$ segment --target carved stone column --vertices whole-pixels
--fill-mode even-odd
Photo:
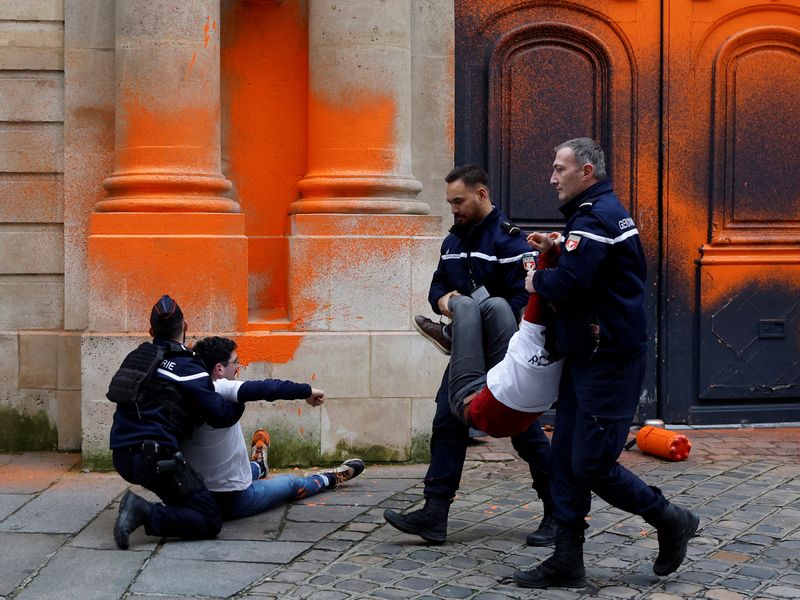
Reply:
[[[377,2],[370,0],[350,0],[336,3],[320,0],[309,0],[309,121],[308,174],[299,184],[302,198],[291,205],[291,213],[383,213],[428,214],[429,206],[414,199],[422,187],[411,171],[411,50],[410,1]]]
[[[221,174],[220,125],[220,0],[117,0],[115,40],[115,170],[103,183],[109,197],[98,202],[92,215],[88,248],[89,270],[89,331],[146,331],[149,308],[162,293],[170,293],[182,306],[193,331],[241,331],[247,326],[247,250],[243,219],[238,204],[223,196],[232,184]]]

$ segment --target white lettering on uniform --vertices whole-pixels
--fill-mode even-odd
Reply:
[[[173,370],[176,365],[176,363],[175,362],[164,359],[163,361],[162,359],[161,367],[166,369]]]
[[[620,220],[618,224],[620,230],[624,230],[628,228],[636,226],[635,225],[633,220],[631,217]]]

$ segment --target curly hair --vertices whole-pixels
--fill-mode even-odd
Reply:
[[[193,350],[210,372],[218,363],[226,364],[230,359],[231,355],[238,345],[231,339],[217,336],[200,339],[194,346]]]

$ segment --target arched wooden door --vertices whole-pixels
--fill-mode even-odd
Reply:
[[[798,419],[798,310],[800,211],[794,165],[800,161],[800,66],[797,42],[800,12],[799,0],[769,6],[746,0],[631,0],[581,1],[456,0],[456,163],[476,162],[489,168],[494,200],[525,230],[558,228],[562,225],[556,197],[548,182],[554,145],[570,137],[592,136],[605,146],[616,191],[637,222],[649,259],[650,362],[639,415],[661,416],[672,422],[712,423]],[[773,128],[779,116],[785,115],[785,127]]]

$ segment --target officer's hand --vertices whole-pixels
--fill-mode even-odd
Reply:
[[[525,281],[525,288],[528,293],[535,293],[535,289],[533,285],[533,278],[535,273],[535,269],[531,269],[527,271]]]
[[[324,403],[325,399],[325,392],[320,389],[312,388],[312,392],[310,396],[305,400],[308,404],[315,407],[320,405]]]
[[[528,235],[527,240],[530,247],[543,253],[548,252],[553,246],[555,242],[551,234],[546,234],[539,232],[534,232]]]
[[[454,290],[443,296],[437,301],[437,305],[442,315],[452,319],[452,313],[449,308],[448,304],[450,299],[454,296],[460,295],[458,291]]]

